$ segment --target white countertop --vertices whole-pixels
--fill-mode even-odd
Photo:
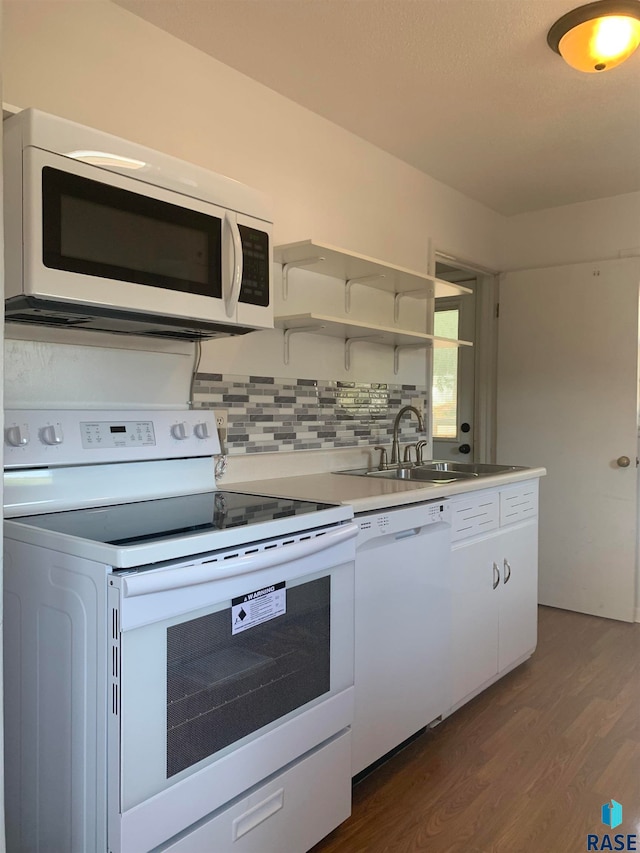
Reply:
[[[230,483],[222,486],[225,490],[338,504],[350,504],[358,512],[381,509],[448,497],[471,491],[502,487],[509,484],[541,477],[546,474],[546,468],[538,467],[469,479],[447,484],[394,480],[334,473],[323,473]]]

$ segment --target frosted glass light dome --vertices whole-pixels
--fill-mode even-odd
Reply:
[[[640,2],[636,0],[601,0],[573,10],[558,20],[549,31],[547,41],[551,48],[562,56],[571,67],[587,73],[596,73],[614,68],[626,60],[640,46]]]

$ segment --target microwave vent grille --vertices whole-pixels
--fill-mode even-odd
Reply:
[[[213,337],[219,337],[223,335],[229,335],[229,332],[221,333],[209,334],[195,330],[188,329],[183,331],[177,330],[172,331],[160,330],[151,330],[147,332],[147,335],[151,337],[159,337],[175,339],[179,338],[187,340],[204,340]]]
[[[5,300],[5,321],[17,323],[81,329],[168,339],[195,341],[250,333],[253,328],[215,322],[184,320],[177,317],[129,312],[115,308],[86,306],[40,299],[35,297],[16,296]]]
[[[59,315],[51,315],[40,312],[36,315],[20,313],[10,314],[6,317],[11,322],[29,324],[37,323],[50,325],[70,327],[79,326],[90,322],[90,318],[71,318]]]

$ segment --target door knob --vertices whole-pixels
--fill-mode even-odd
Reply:
[[[626,456],[622,456],[617,458],[617,465],[622,468],[625,468],[630,466],[630,458]]]
[[[471,451],[471,447],[469,444],[465,443],[466,444],[461,444],[458,449],[460,453],[465,454],[469,454]]]

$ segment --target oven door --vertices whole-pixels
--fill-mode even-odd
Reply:
[[[270,286],[270,238],[268,224],[197,199],[32,147],[24,151],[24,220],[23,294],[56,302],[70,302],[91,307],[114,307],[124,311],[157,314],[195,320],[267,327],[273,326]],[[240,318],[237,305],[245,306]]]
[[[113,646],[114,672],[109,740],[109,802],[110,850],[151,850],[351,724],[353,661],[353,562],[356,525],[348,524],[325,531],[303,534],[207,556],[191,562],[113,578],[114,627]]]

